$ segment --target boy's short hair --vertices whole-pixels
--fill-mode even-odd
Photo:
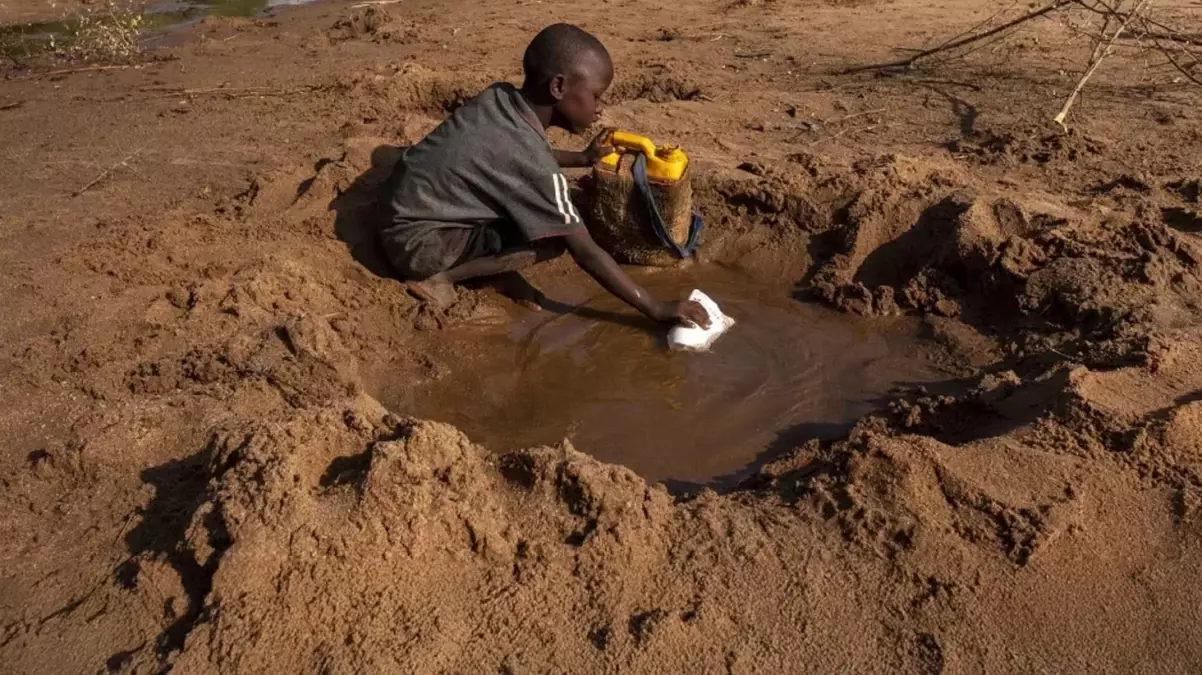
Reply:
[[[523,58],[523,70],[527,85],[539,87],[546,86],[556,75],[569,73],[583,56],[591,54],[601,55],[609,60],[609,53],[599,39],[575,25],[561,23],[546,27],[536,35],[527,48]]]

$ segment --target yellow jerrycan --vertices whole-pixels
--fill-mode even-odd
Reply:
[[[607,141],[616,151],[603,157],[594,165],[589,193],[589,229],[593,238],[619,262],[652,266],[671,266],[693,256],[702,228],[701,220],[693,211],[688,156],[678,147],[670,145],[657,146],[651,139],[626,131],[615,131]]]

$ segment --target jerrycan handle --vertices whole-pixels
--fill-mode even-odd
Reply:
[[[657,149],[653,141],[649,138],[628,132],[620,131],[614,131],[611,135],[609,140],[612,145],[619,148],[638,151],[650,158],[655,158]]]

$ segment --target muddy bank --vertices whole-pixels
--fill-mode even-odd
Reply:
[[[765,454],[760,440],[716,446],[744,470],[719,490],[674,491],[553,437],[533,448],[485,448],[456,428],[406,415],[480,356],[482,338],[522,329],[520,311],[490,288],[465,291],[448,313],[429,312],[381,272],[360,214],[389,160],[488,78],[513,76],[516,51],[546,8],[416,2],[388,10],[390,31],[349,6],[306,7],[268,23],[207,23],[165,61],[125,70],[5,82],[18,107],[0,111],[17,140],[3,162],[3,336],[0,478],[0,650],[13,672],[218,672],[395,670],[405,672],[792,672],[796,670],[887,672],[1194,672],[1202,661],[1197,627],[1202,429],[1199,425],[1196,97],[1175,88],[1132,102],[1143,73],[1114,70],[1071,135],[1053,134],[1039,122],[1062,55],[1053,48],[1006,52],[1017,82],[982,54],[965,62],[977,89],[944,83],[963,71],[830,82],[823,68],[896,41],[897,13],[931,31],[968,5],[815,6],[787,3],[653,7],[616,19],[603,8],[572,8],[608,41],[620,64],[609,121],[680,141],[698,158],[695,192],[709,226],[701,269],[723,269],[800,315],[879,333],[901,323],[944,370],[934,383],[882,389],[835,434],[798,433]],[[558,343],[647,351],[647,334],[575,315],[531,357],[536,374]],[[807,402],[803,323],[774,336],[767,352],[800,377],[772,383],[775,400]],[[553,298],[580,283],[566,260],[531,271],[528,282]],[[1147,104],[1168,111],[1151,131],[1128,124]],[[67,196],[140,147],[136,158],[75,199]],[[858,371],[833,368],[829,394]],[[792,423],[774,407],[769,433]],[[646,370],[649,351],[623,372]],[[617,459],[626,448],[589,448]]]

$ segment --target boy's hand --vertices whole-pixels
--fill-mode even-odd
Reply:
[[[598,246],[586,229],[563,236],[564,244],[578,265],[610,292],[648,317],[656,321],[668,323],[685,322],[705,328],[709,328],[711,321],[705,309],[696,301],[657,301],[646,291],[638,286],[606,252]]]
[[[602,130],[590,143],[589,145],[583,152],[589,166],[600,160],[601,158],[614,152],[614,148],[609,143],[613,134],[616,129],[607,127]]]
[[[708,313],[698,302],[685,300],[687,301],[669,301],[660,303],[655,312],[655,319],[664,322],[683,323],[692,324],[707,330],[711,323]]]

